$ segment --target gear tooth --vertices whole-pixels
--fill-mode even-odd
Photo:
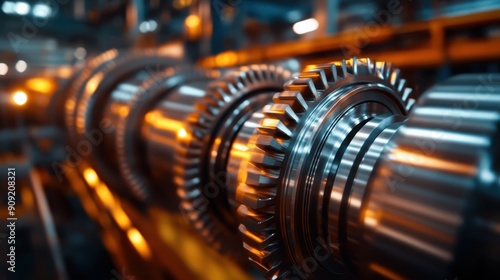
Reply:
[[[342,60],[341,63],[341,69],[342,77],[346,77],[350,75],[349,70],[348,72],[347,62],[346,60]]]
[[[250,257],[249,260],[254,266],[266,279],[279,280],[284,279],[280,276],[281,264],[281,260],[279,260],[275,263],[271,264],[269,268],[263,264],[262,264]]]
[[[258,78],[257,78],[255,73],[253,69],[250,67],[244,67],[248,70],[246,70],[247,76],[247,80],[248,78],[249,83],[254,83],[258,82]]]
[[[275,169],[275,170],[279,169],[281,165],[281,161],[270,156],[263,152],[255,152],[251,155],[250,162],[251,162],[256,166],[262,169],[266,168]]]
[[[377,73],[376,74],[377,70],[377,61],[375,59],[371,60],[369,58],[370,62],[370,68],[371,68],[370,72],[372,75],[376,75]]]
[[[268,106],[270,107],[266,110],[262,110],[264,111],[264,115],[268,117],[278,119],[288,126],[289,125],[298,123],[299,119],[299,118],[288,104],[273,104]]]
[[[267,246],[271,245],[273,241],[275,241],[276,237],[275,233],[271,233],[258,236],[254,232],[260,233],[261,232],[270,232],[269,229],[275,229],[275,227],[269,228],[273,226],[275,221],[274,216],[256,214],[254,211],[248,209],[246,206],[243,205],[237,208],[237,213],[244,222],[239,226],[240,233],[241,232],[247,236],[243,241],[254,247],[258,249],[263,249]]]
[[[278,119],[266,118],[262,121],[262,123],[261,127],[256,128],[259,132],[279,138],[284,139],[290,139],[292,135],[292,134],[291,130],[282,122]]]
[[[268,207],[274,205],[274,197],[269,197],[261,195],[248,193],[244,195],[243,200],[244,205],[252,209],[260,209]],[[259,225],[262,226],[268,227],[270,222],[274,220],[266,216],[262,216],[262,219],[259,220]],[[263,230],[263,228],[259,227],[258,228]]]
[[[398,88],[400,80],[400,70],[398,69],[394,69],[396,70],[391,71],[390,76],[390,83],[396,88]]]
[[[366,58],[360,58],[355,61],[356,65],[356,73],[359,75],[372,75],[373,71],[370,59]]]
[[[373,75],[375,71],[374,65],[374,61],[373,61],[369,58],[363,58],[359,60],[361,60],[365,66],[368,72],[368,74]]]
[[[416,102],[415,99],[410,98],[410,99],[407,100],[406,105],[406,109],[407,111],[411,111],[411,110],[413,106]]]
[[[261,265],[268,271],[266,264],[271,263],[273,263],[272,260],[276,260],[280,257],[277,251],[279,249],[275,246],[268,246],[265,248],[261,250],[258,249],[245,242],[244,244],[244,248],[247,249],[250,254],[250,258],[254,261],[258,262]]]
[[[207,90],[211,93],[210,95],[206,95],[205,99],[207,103],[212,104],[222,104],[221,101],[226,101],[231,99],[230,95],[226,92],[229,92],[229,90],[226,83],[225,83],[221,81],[217,81],[209,85],[209,89]]]
[[[254,74],[257,81],[261,81],[265,80],[264,71],[262,71],[260,67],[257,65],[252,65],[250,66]]]
[[[279,92],[274,95],[272,100],[276,103],[285,104],[289,104],[294,112],[299,113],[307,112],[308,106],[305,100],[300,92],[296,91],[282,91],[284,92]]]
[[[350,63],[352,67],[352,71],[354,75],[358,75],[359,74],[358,70],[359,65],[358,64],[358,60],[356,56],[352,57],[349,61],[349,63]]]
[[[247,185],[258,187],[271,187],[275,186],[276,182],[276,180],[275,176],[271,177],[271,174],[263,174],[260,172],[255,172],[249,171],[247,175],[246,182]]]
[[[378,62],[377,64],[377,68],[378,68],[381,74],[381,77],[384,78],[385,78],[385,75],[387,67],[388,67],[387,62]]]
[[[324,71],[326,80],[327,82],[326,87],[330,86],[329,85],[328,83],[330,82],[332,83],[338,79],[337,73],[337,69],[335,65],[330,63],[328,64],[319,64],[314,66],[313,71],[314,69],[315,68],[320,69]]]
[[[269,151],[273,153],[282,152],[284,151],[284,147],[273,137],[268,135],[259,135],[256,142],[256,146],[266,151]]]
[[[319,95],[318,91],[317,91],[312,79],[308,78],[298,78],[287,82],[284,86],[285,90],[295,91],[299,91],[302,95],[305,100],[310,101],[317,99]]]
[[[389,80],[391,79],[391,75],[393,71],[394,67],[392,63],[386,62],[385,65],[386,65],[385,69],[384,74],[385,79]]]
[[[412,91],[412,89],[410,88],[405,88],[402,96],[401,97],[403,102],[406,103],[407,103],[409,97]]]
[[[313,69],[298,75],[298,78],[311,78],[317,90],[325,90],[328,86],[325,70],[320,68],[316,68],[318,69]]]
[[[402,92],[403,94],[405,89],[406,83],[406,79],[403,79],[401,77],[397,88],[398,93],[400,93],[401,98],[402,96]]]

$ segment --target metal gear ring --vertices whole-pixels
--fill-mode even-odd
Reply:
[[[253,111],[259,109],[270,101],[274,92],[281,90],[283,84],[291,75],[289,71],[273,65],[253,65],[231,71],[221,79],[213,83],[208,87],[206,96],[199,101],[196,106],[197,111],[188,118],[186,127],[186,135],[181,135],[178,140],[181,144],[178,153],[178,166],[175,180],[178,187],[178,193],[181,198],[181,207],[195,228],[200,232],[204,239],[218,251],[227,256],[242,260],[241,241],[237,233],[237,223],[233,215],[236,203],[233,197],[236,186],[231,186],[228,178],[226,167],[232,141],[245,120],[249,118]],[[215,197],[210,198],[205,193],[204,187],[215,182],[221,192]],[[213,179],[221,174],[225,178]],[[208,203],[209,200],[217,200],[217,203]]]
[[[399,78],[399,70],[393,68],[391,64],[374,62],[367,59],[353,59],[336,63],[312,66],[285,85],[285,91],[275,94],[273,103],[264,109],[265,117],[257,130],[256,147],[252,150],[246,180],[238,189],[240,227],[245,247],[252,260],[269,279],[293,277],[295,273],[292,268],[301,265],[301,261],[310,257],[319,245],[335,257],[327,259],[314,273],[316,277],[326,277],[340,272],[338,263],[345,263],[344,252],[337,245],[343,237],[336,234],[336,240],[329,240],[329,231],[344,231],[344,221],[337,221],[332,229],[319,221],[332,210],[321,208],[324,198],[321,194],[328,193],[333,187],[331,174],[344,171],[348,174],[354,171],[341,161],[348,152],[359,152],[365,148],[364,142],[370,142],[385,128],[402,121],[414,102],[409,96],[412,90],[405,86],[405,80]],[[361,147],[348,149],[357,131],[363,130],[369,137],[361,140]],[[345,202],[334,205],[336,212],[344,211]],[[320,239],[308,240],[306,236],[318,236]],[[348,188],[337,191],[349,192]]]

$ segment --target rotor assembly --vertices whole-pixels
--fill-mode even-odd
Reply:
[[[401,72],[390,63],[356,58],[335,62],[305,66],[303,72],[272,64],[252,65],[218,71],[199,69],[181,61],[152,52],[121,53],[111,50],[89,61],[77,73],[65,103],[65,118],[68,135],[74,147],[104,124],[111,128],[103,137],[98,153],[89,153],[86,159],[104,180],[123,196],[145,209],[155,204],[182,213],[203,239],[219,253],[244,265],[249,260],[268,279],[322,279],[336,277],[344,279],[413,278],[443,279],[456,276],[498,273],[500,235],[497,227],[500,216],[496,206],[500,201],[499,157],[500,99],[498,83],[500,76],[462,75],[431,88],[416,101]]]

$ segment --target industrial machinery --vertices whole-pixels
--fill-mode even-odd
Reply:
[[[235,15],[252,17],[257,9],[237,2],[225,3],[218,18],[211,21],[222,33],[208,35],[198,21],[206,18],[203,2],[173,1],[181,7],[198,7],[199,17],[186,18],[186,53],[180,55],[172,45],[151,48],[129,23],[129,37],[114,42],[135,38],[133,48],[112,48],[25,79],[13,79],[12,97],[1,94],[2,116],[0,135],[1,179],[18,192],[4,195],[2,220],[16,224],[6,235],[18,240],[13,250],[5,245],[0,230],[1,268],[11,280],[14,266],[22,279],[239,279],[487,279],[500,277],[500,77],[492,65],[480,74],[433,73],[446,79],[421,80],[415,73],[417,68],[440,63],[435,52],[421,60],[394,55],[396,61],[410,61],[403,72],[391,61],[352,56],[365,47],[358,44],[354,51],[349,34],[259,47],[256,37],[247,37],[249,49],[222,51],[223,45],[213,46],[221,53],[207,57],[203,50],[208,37],[232,37],[230,30],[241,24]],[[457,28],[470,24],[478,28],[498,22],[497,12],[485,12],[480,20],[472,16],[411,26],[411,15],[396,13],[404,26],[395,31],[383,25],[376,36],[369,35],[375,57],[384,57],[383,42],[417,44],[408,37],[431,38],[429,48],[444,49],[451,63],[473,59],[453,46]],[[112,13],[142,10],[141,1],[124,4],[118,2],[108,7]],[[142,19],[141,32],[150,35],[158,28],[157,21]],[[460,33],[462,43],[491,44],[485,38],[468,43],[468,37]],[[291,11],[312,12],[296,0]],[[2,11],[23,12],[15,1]],[[482,56],[485,60],[499,55],[488,47]],[[332,43],[337,41],[351,44],[347,50]],[[316,51],[301,47],[318,42]],[[94,14],[92,21],[103,21],[103,15]],[[284,8],[280,3],[260,7]],[[335,28],[350,24],[345,18]],[[32,250],[34,258],[22,257]],[[291,13],[278,21],[290,20]]]
[[[77,74],[65,98],[65,123],[72,147],[107,185],[119,188],[112,190],[136,202],[138,207],[148,207],[152,202],[180,208],[209,245],[224,255],[242,262],[248,257],[269,279],[294,278],[360,277],[365,278],[444,278],[458,275],[497,274],[499,235],[495,227],[500,217],[495,206],[499,203],[498,144],[500,109],[498,75],[461,75],[431,89],[417,103],[410,97],[411,89],[392,64],[356,58],[331,63],[307,66],[305,71],[294,75],[287,69],[274,65],[252,65],[229,70],[219,79],[217,72],[198,70],[180,61],[151,52],[121,53],[112,49],[89,61]],[[55,164],[56,175],[62,176],[65,171]]]

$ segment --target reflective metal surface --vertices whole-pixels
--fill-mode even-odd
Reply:
[[[227,272],[216,272],[222,278],[244,278],[253,272],[250,263],[267,279],[380,279],[445,278],[500,275],[498,251],[500,240],[498,204],[500,200],[499,158],[500,107],[498,75],[462,75],[435,86],[415,103],[411,89],[391,63],[355,58],[330,63],[309,65],[300,73],[294,73],[285,66],[270,64],[251,65],[220,71],[207,71],[154,51],[120,52],[112,49],[76,68],[65,89],[49,98],[63,99],[43,104],[66,104],[51,116],[64,116],[67,145],[62,153],[63,162],[55,165],[56,176],[70,180],[86,209],[100,224],[124,240],[122,250],[139,257],[142,264],[157,268],[139,275],[148,279],[166,278],[160,271],[165,266],[178,278],[204,278],[199,264],[205,255],[229,268]],[[108,237],[104,238],[106,247],[115,249],[120,245]],[[187,267],[194,271],[188,275],[180,273]],[[177,229],[178,224],[190,224],[187,228]],[[191,259],[188,252],[194,252],[199,258]],[[106,214],[99,218],[98,210]]]

